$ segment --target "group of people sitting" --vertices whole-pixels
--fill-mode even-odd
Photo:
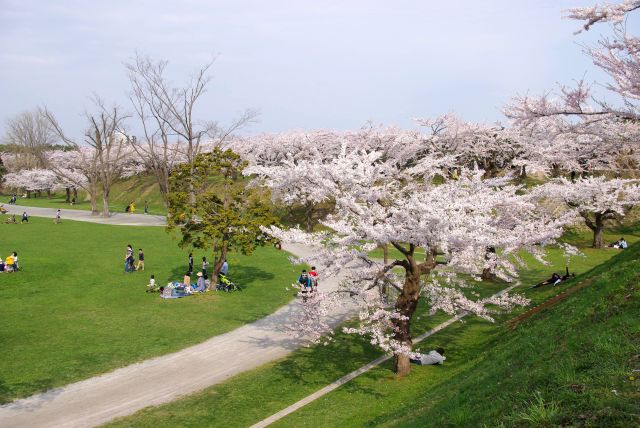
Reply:
[[[195,284],[191,284],[189,275],[185,275],[185,281],[181,283],[176,281],[168,283],[166,286],[162,287],[157,286],[154,275],[151,275],[149,283],[147,286],[147,292],[159,292],[161,298],[178,298],[187,296],[196,293],[201,293],[207,291],[211,285],[210,280],[203,275],[202,272],[197,272],[197,280]]]
[[[154,275],[152,274],[146,292],[160,292],[161,298],[175,298],[184,297],[192,294],[205,292],[211,290],[211,281],[208,276],[208,263],[205,256],[203,257],[202,270],[196,273],[196,283],[192,283],[193,254],[189,254],[189,269],[185,274],[182,282],[176,281],[171,282],[163,287],[159,287],[156,283]],[[227,291],[241,290],[241,288],[232,282],[227,276],[229,265],[225,258],[218,275],[218,280],[216,286],[216,290]]]
[[[18,262],[18,256],[16,252],[12,252],[9,256],[6,257],[6,261],[0,258],[0,272],[9,272],[9,273],[18,271],[20,268]]]
[[[8,217],[5,221],[6,224],[17,224],[17,221],[15,213],[14,215]],[[25,223],[29,223],[29,217],[25,210],[22,215],[20,223],[24,224]],[[5,209],[2,213],[6,213]]]
[[[613,243],[608,245],[608,247],[612,248],[621,249],[626,249],[628,248],[628,244],[624,237],[621,237],[619,240]]]

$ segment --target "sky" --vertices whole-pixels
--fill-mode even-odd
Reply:
[[[485,122],[504,121],[500,108],[515,94],[537,94],[584,76],[588,82],[607,80],[583,53],[580,44],[594,45],[599,34],[609,30],[606,24],[575,36],[580,23],[561,18],[564,8],[593,5],[593,0],[459,0],[455,1],[409,0],[268,0],[94,1],[0,0],[0,136],[4,134],[7,120],[24,111],[45,105],[54,112],[68,135],[79,137],[85,128],[84,112],[91,108],[90,97],[95,94],[132,112],[128,99],[129,83],[124,65],[138,53],[169,61],[169,74],[175,86],[181,86],[195,70],[215,57],[211,73],[213,78],[195,113],[198,120],[228,123],[248,107],[260,110],[259,121],[242,132],[249,134],[300,129],[357,129],[367,122],[415,128],[414,119],[455,112],[466,120]]]

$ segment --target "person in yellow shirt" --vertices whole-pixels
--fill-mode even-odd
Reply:
[[[15,263],[13,255],[11,253],[6,259],[6,268],[7,272],[12,272],[14,271]]]

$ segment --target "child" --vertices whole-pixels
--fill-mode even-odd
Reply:
[[[138,255],[138,262],[135,269],[136,271],[141,269],[143,272],[145,268],[144,265],[144,254],[142,249],[140,247]]]
[[[16,271],[20,270],[20,268],[18,262],[18,256],[16,252],[14,252],[12,253],[13,257],[13,270]]]
[[[147,284],[147,288],[146,292],[155,292],[156,290],[156,284],[154,275],[151,275],[149,282],[148,286]]]

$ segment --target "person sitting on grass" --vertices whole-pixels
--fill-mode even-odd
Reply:
[[[445,350],[439,346],[436,350],[432,350],[427,354],[419,354],[419,358],[415,358],[410,359],[411,363],[419,365],[442,365],[446,358],[444,356]]]
[[[4,273],[5,271],[5,264],[3,259],[1,257],[0,260],[0,272]]]
[[[196,287],[192,290],[195,292],[204,292],[206,288],[205,280],[204,276],[202,272],[198,272],[197,274],[197,278]]]
[[[619,249],[626,249],[628,248],[628,244],[624,238],[625,237],[621,237],[619,240],[614,243],[610,244],[609,247]]]
[[[12,254],[8,256],[7,255],[5,266],[6,264],[6,271],[9,272],[14,272],[14,261],[13,254]]]
[[[149,283],[147,286],[146,292],[153,292],[157,291],[157,287],[154,275],[151,275],[149,282]]]
[[[183,284],[185,288],[190,288],[191,282],[191,272],[186,272],[183,279]]]
[[[13,252],[12,254],[14,263],[14,271],[16,271],[20,270],[20,267],[18,261],[18,257],[17,252]]]

